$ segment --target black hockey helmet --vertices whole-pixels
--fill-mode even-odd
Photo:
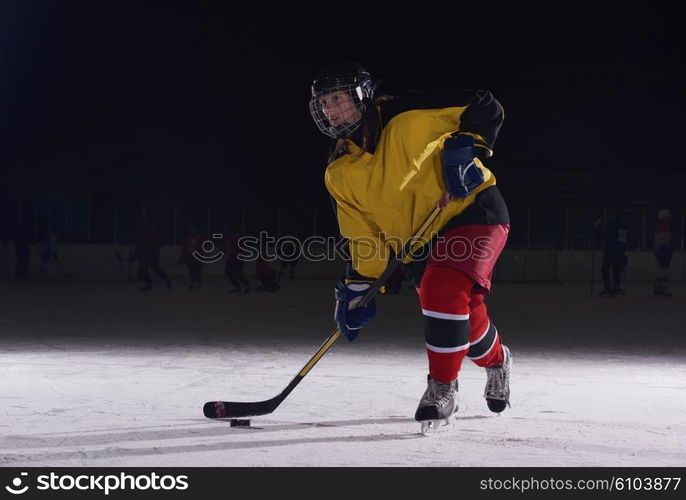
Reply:
[[[317,126],[322,133],[334,138],[340,138],[348,136],[359,127],[361,120],[366,109],[371,106],[375,85],[369,73],[359,63],[346,61],[334,65],[322,71],[312,83],[312,96],[309,103],[310,112]]]

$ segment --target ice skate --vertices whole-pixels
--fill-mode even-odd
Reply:
[[[438,432],[438,429],[445,426],[450,426],[454,424],[454,415],[458,410],[458,384],[457,379],[448,383],[441,383],[434,381],[429,375],[427,378],[427,388],[421,399],[415,414],[415,420],[421,423],[421,433],[425,435],[430,435]]]
[[[509,379],[512,362],[512,357],[507,346],[502,345],[503,353],[503,360],[502,364],[486,368],[487,374],[487,381],[484,394],[490,411],[500,414],[505,408],[510,406],[509,398],[510,396]]]

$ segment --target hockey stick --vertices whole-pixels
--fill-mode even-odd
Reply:
[[[285,399],[338,339],[341,334],[338,327],[324,342],[317,351],[280,394],[270,399],[256,402],[243,402],[211,401],[204,403],[203,412],[207,418],[227,418],[231,419],[271,414]],[[357,307],[367,305],[376,295],[387,280],[407,256],[411,254],[413,245],[421,238],[445,207],[450,198],[446,192],[442,197],[438,204],[416,232],[406,243],[399,254],[389,263],[383,273],[372,285]]]

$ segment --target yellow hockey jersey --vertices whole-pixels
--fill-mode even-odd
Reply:
[[[445,140],[456,132],[474,136],[481,158],[492,155],[492,148],[503,119],[502,108],[489,91],[456,90],[416,93],[383,102],[377,106],[378,113],[375,126],[379,126],[378,140],[370,152],[364,151],[353,137],[346,139],[347,153],[333,160],[326,169],[325,182],[327,189],[335,201],[340,232],[348,241],[351,264],[356,274],[371,278],[378,278],[385,268],[391,253],[397,254],[435,207],[445,190],[440,154]],[[484,174],[484,182],[465,198],[453,198],[430,227],[427,235],[436,233],[473,203],[477,194],[495,184],[496,179],[477,157],[474,161]]]

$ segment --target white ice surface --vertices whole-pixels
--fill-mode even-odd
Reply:
[[[0,466],[669,466],[686,465],[686,330],[683,326],[686,288],[676,288],[677,296],[670,300],[652,298],[649,285],[633,285],[625,298],[590,299],[588,286],[497,285],[488,302],[492,317],[513,353],[512,406],[501,417],[489,413],[482,396],[485,372],[466,360],[460,378],[460,411],[455,429],[429,438],[421,436],[412,416],[425,386],[426,362],[421,319],[414,291],[380,298],[378,317],[353,344],[339,340],[272,415],[252,418],[252,429],[230,427],[228,422],[205,420],[200,409],[206,400],[254,401],[271,398],[286,386],[332,330],[332,280],[286,280],[279,294],[229,295],[226,281],[209,281],[201,291],[188,291],[181,282],[169,292],[157,283],[154,292],[142,295],[135,284],[27,280],[0,282]]]

